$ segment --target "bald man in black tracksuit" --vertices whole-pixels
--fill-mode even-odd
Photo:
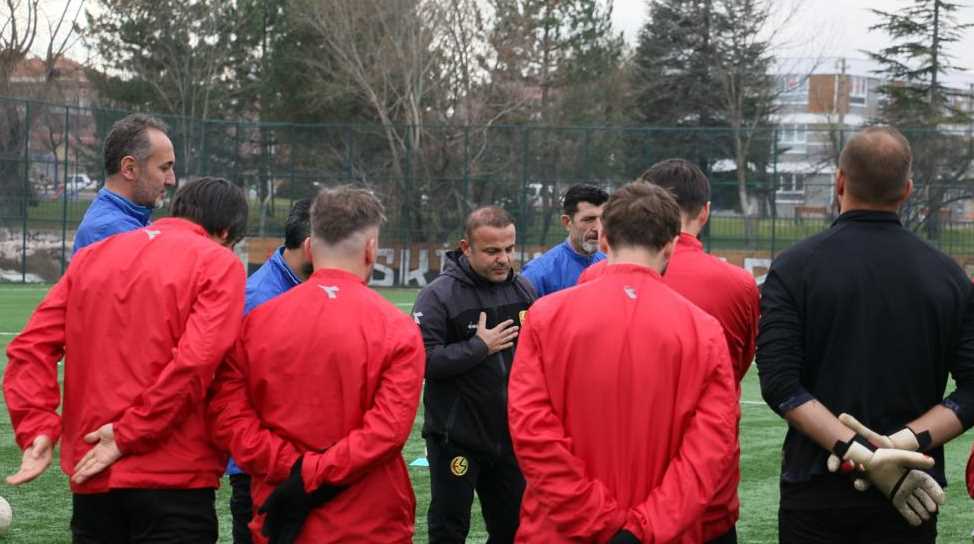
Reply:
[[[470,510],[475,490],[479,497],[489,536],[489,542],[514,542],[524,481],[514,457],[507,421],[507,386],[521,317],[535,299],[533,287],[511,269],[515,228],[506,212],[495,207],[473,211],[473,227],[461,243],[461,250],[448,253],[444,272],[419,293],[413,313],[421,329],[427,353],[423,435],[427,444],[431,481],[431,502],[428,513],[429,540],[431,544],[465,542],[470,522]],[[478,213],[487,218],[486,224],[478,224]]]

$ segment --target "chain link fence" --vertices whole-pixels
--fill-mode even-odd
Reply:
[[[179,184],[204,176],[222,176],[244,187],[251,205],[248,241],[241,250],[245,262],[258,265],[280,241],[287,212],[293,200],[314,195],[320,188],[351,183],[368,187],[384,201],[390,222],[383,231],[383,252],[374,282],[381,285],[422,285],[438,272],[443,252],[457,245],[466,213],[479,205],[494,204],[504,207],[516,217],[522,262],[560,241],[566,236],[559,219],[561,195],[574,183],[592,183],[611,190],[629,182],[658,160],[680,156],[701,165],[712,181],[712,217],[701,237],[709,250],[759,274],[774,255],[796,241],[827,228],[836,215],[833,184],[838,151],[853,130],[827,126],[763,127],[745,134],[722,128],[657,128],[502,126],[413,126],[362,124],[292,124],[193,119],[160,115],[171,126]],[[0,282],[53,282],[63,273],[70,256],[75,229],[105,178],[101,145],[112,124],[129,112],[58,105],[0,97]],[[906,132],[914,147],[917,187],[903,212],[905,224],[974,270],[974,206],[968,174],[974,151],[971,129],[959,126],[953,130]]]

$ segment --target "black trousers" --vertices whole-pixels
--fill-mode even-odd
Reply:
[[[431,488],[431,501],[427,515],[429,544],[464,543],[469,530],[471,508],[475,491],[479,499],[488,534],[488,543],[495,544],[512,543],[518,526],[520,505],[525,485],[525,481],[512,454],[501,457],[486,456],[472,453],[449,443],[445,444],[435,440],[426,440],[430,468]]]
[[[234,544],[252,544],[252,538],[248,525],[253,517],[253,504],[251,494],[251,477],[246,474],[236,474],[230,476],[231,492],[230,507],[232,518],[232,535]]]
[[[115,489],[103,494],[74,494],[71,527],[74,544],[211,544],[216,542],[218,537],[218,527],[215,509],[215,491],[211,489]]]
[[[891,505],[882,505],[877,507],[861,508],[843,508],[804,510],[779,509],[779,543],[784,544],[831,544],[835,543],[854,544],[930,544],[936,543],[936,516],[917,527],[910,526]]]
[[[735,527],[731,527],[729,531],[720,536],[706,542],[706,544],[737,544],[736,525]]]

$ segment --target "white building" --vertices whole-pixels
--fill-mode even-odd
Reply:
[[[828,215],[834,197],[832,189],[836,163],[844,138],[877,117],[882,96],[879,90],[886,81],[876,74],[882,67],[871,60],[847,58],[785,58],[779,60],[775,68],[779,109],[771,119],[778,127],[777,136],[779,184],[775,196],[778,216]],[[953,91],[949,99],[954,106],[964,111],[974,112],[974,73],[955,73],[945,77],[945,85]],[[953,127],[960,130],[970,130],[974,127]]]

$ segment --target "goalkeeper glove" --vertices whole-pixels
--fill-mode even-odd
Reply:
[[[897,511],[913,526],[918,526],[938,510],[938,506],[943,504],[945,499],[943,490],[931,476],[917,469],[928,469],[934,466],[933,459],[920,453],[888,448],[872,449],[862,435],[857,435],[847,442],[837,442],[832,452],[840,459],[851,462],[865,473],[866,479],[890,500]]]
[[[609,542],[609,544],[641,544],[641,541],[632,533],[625,529],[621,529],[620,531],[615,534]]]
[[[324,485],[310,493],[306,493],[301,471],[303,458],[299,458],[292,467],[289,477],[276,487],[258,511],[266,516],[261,531],[269,540],[270,544],[289,544],[294,542],[300,534],[305,521],[313,508],[323,505],[342,491],[344,487]]]
[[[890,435],[880,435],[859,422],[856,418],[843,412],[837,418],[849,429],[865,438],[874,448],[888,448],[912,451],[926,451],[930,447],[932,439],[928,430],[917,434],[908,426]],[[850,472],[855,469],[850,463],[842,464],[837,456],[831,454],[827,462],[827,467],[831,473],[840,470],[844,472]],[[854,481],[855,488],[864,492],[869,486],[867,481],[857,477]]]
[[[845,426],[864,437],[872,444],[878,447],[898,449],[910,451],[924,451],[930,448],[932,441],[929,431],[924,431],[918,434],[908,426],[890,435],[881,435],[873,431],[861,423],[853,416],[843,413],[837,417]]]

